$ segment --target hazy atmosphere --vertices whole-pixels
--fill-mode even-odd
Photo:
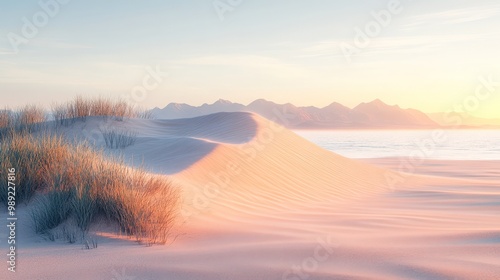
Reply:
[[[500,280],[500,4],[499,0],[176,0],[88,0],[0,1],[0,280],[100,280]]]
[[[160,79],[151,81],[147,97],[140,98],[141,106],[151,108],[177,102],[199,105],[213,102],[220,98],[246,104],[263,97],[275,102],[302,105],[326,106],[334,101],[353,107],[360,103],[379,98],[389,104],[415,108],[430,113],[450,110],[474,92],[482,79],[500,81],[496,66],[500,64],[500,4],[496,1],[394,1],[367,0],[363,1],[332,1],[326,0],[304,1],[231,1],[231,5],[223,1],[64,1],[57,9],[48,7],[51,12],[45,21],[43,16],[34,20],[34,15],[43,10],[37,1],[6,1],[0,10],[0,89],[2,101],[14,106],[21,105],[28,100],[47,106],[55,100],[65,101],[78,94],[118,96],[129,95],[148,73],[147,66],[161,73]],[[482,117],[500,118],[500,94],[496,94],[471,114]]]

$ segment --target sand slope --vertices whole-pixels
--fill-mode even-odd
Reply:
[[[170,120],[134,120],[106,123],[101,118],[93,118],[63,131],[70,138],[85,139],[102,146],[97,130],[103,126],[137,131],[138,143],[121,151],[131,165],[143,165],[157,173],[169,174],[174,182],[183,190],[183,204],[175,234],[176,240],[169,246],[146,248],[108,234],[101,236],[98,250],[84,251],[80,246],[41,241],[30,233],[27,216],[19,219],[25,223],[20,229],[19,271],[16,278],[1,271],[1,279],[269,279],[500,279],[500,273],[500,187],[495,177],[486,177],[482,180],[448,178],[442,169],[439,177],[426,175],[431,168],[425,169],[417,176],[405,176],[405,180],[396,185],[387,185],[387,179],[399,174],[387,169],[347,159],[319,148],[282,127],[252,113],[221,113],[192,119]],[[456,163],[465,169],[466,162]],[[455,168],[449,162],[448,169]],[[479,169],[476,176],[482,177]]]

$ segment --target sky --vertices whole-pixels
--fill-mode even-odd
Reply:
[[[467,1],[463,0],[358,0],[348,1],[326,0],[215,0],[165,1],[29,0],[23,1],[1,1],[0,10],[0,106],[14,107],[32,103],[48,107],[53,103],[66,101],[78,95],[119,97],[144,108],[163,107],[171,102],[195,104],[212,103],[220,98],[246,104],[260,98],[280,103],[324,107],[335,101],[350,107],[379,98],[388,104],[430,112],[463,111],[479,117],[500,118],[500,3],[496,0]]]

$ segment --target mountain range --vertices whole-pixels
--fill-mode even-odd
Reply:
[[[165,119],[191,118],[221,112],[254,112],[268,119],[272,120],[289,128],[298,129],[319,129],[380,128],[404,128],[408,129],[423,128],[430,128],[439,127],[440,125],[423,112],[413,109],[403,109],[396,105],[392,107],[378,99],[368,103],[362,103],[352,109],[335,102],[323,108],[319,108],[311,106],[307,107],[299,107],[289,103],[285,104],[278,104],[263,99],[259,99],[247,105],[240,104],[221,99],[212,104],[204,104],[198,107],[186,104],[172,103],[163,108],[153,108],[152,113],[156,118]]]

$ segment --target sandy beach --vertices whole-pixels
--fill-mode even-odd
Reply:
[[[497,221],[500,210],[499,162],[493,161],[427,161],[412,174],[404,175],[405,181],[395,185],[388,184],[387,178],[402,175],[397,172],[400,159],[375,159],[360,161],[348,159],[322,149],[282,127],[252,113],[221,113],[198,118],[177,120],[128,120],[111,124],[138,132],[138,143],[122,151],[129,164],[146,166],[154,173],[169,175],[174,183],[182,189],[182,204],[170,243],[165,246],[146,247],[124,237],[108,231],[105,224],[94,226],[100,248],[93,250],[82,250],[81,245],[67,244],[62,241],[51,242],[33,234],[29,224],[28,205],[19,209],[18,244],[18,272],[14,275],[2,272],[2,279],[300,279],[496,279],[500,276],[500,226]],[[67,137],[101,143],[87,132],[104,124],[101,118],[93,118],[62,131]],[[5,240],[7,232],[3,229],[1,238]]]

